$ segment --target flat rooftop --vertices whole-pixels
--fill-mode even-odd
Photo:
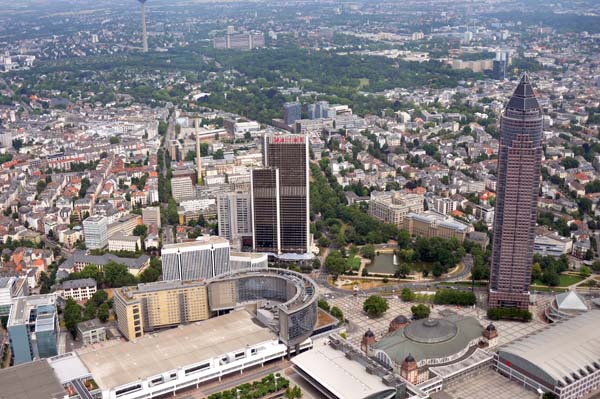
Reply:
[[[75,351],[94,377],[100,388],[104,391],[138,380],[143,379],[175,369],[199,362],[278,338],[268,329],[260,326],[254,322],[252,316],[246,311],[237,311],[218,317],[154,334],[149,334],[136,341],[125,342],[119,341],[108,341]]]
[[[149,283],[141,283],[136,286],[126,286],[112,291],[118,294],[124,299],[129,300],[133,299],[135,294],[142,293],[157,292],[157,291],[181,289],[185,288],[205,286],[206,282],[202,280],[188,280],[186,281],[175,280],[171,281],[160,281]]]
[[[361,399],[369,397],[385,391],[395,391],[395,389],[384,384],[381,378],[367,372],[365,366],[358,362],[348,359],[343,351],[335,349],[328,345],[317,345],[311,350],[303,353],[293,358],[292,361],[298,368],[315,380],[325,388],[339,398],[350,399]]]
[[[230,258],[240,258],[249,259],[247,258],[254,259],[258,259],[265,258],[266,254],[262,253],[248,252],[232,252],[234,251],[230,252]]]
[[[0,398],[13,399],[63,399],[66,394],[61,383],[55,374],[53,369],[46,360],[39,360],[0,370],[0,387],[2,387],[0,394]]]
[[[171,253],[177,250],[193,250],[197,248],[201,250],[203,246],[218,245],[229,245],[229,241],[219,236],[199,236],[196,240],[192,241],[188,241],[179,243],[167,244],[163,246],[162,250],[166,251]]]
[[[36,295],[25,297],[20,297],[13,299],[13,305],[9,317],[8,326],[28,324],[31,310],[35,308],[47,305],[55,305],[56,301],[56,295],[52,294],[47,294],[45,295]]]

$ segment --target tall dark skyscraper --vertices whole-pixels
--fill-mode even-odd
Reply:
[[[266,135],[264,139],[263,152],[265,169],[253,169],[251,179],[254,250],[260,252],[270,252],[278,254],[287,253],[310,253],[309,204],[309,168],[308,161],[309,153],[307,136],[286,134],[284,135]]]
[[[489,301],[489,307],[510,307],[522,309],[528,309],[533,252],[542,151],[542,137],[543,127],[541,110],[527,75],[523,75],[505,109],[500,121],[501,132],[497,175],[498,179],[493,239]]]

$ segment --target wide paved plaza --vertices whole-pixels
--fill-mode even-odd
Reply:
[[[391,320],[400,314],[410,318],[412,314],[410,309],[415,303],[405,302],[396,297],[388,297],[389,309],[381,318],[370,318],[362,310],[363,303],[366,297],[342,296],[336,296],[328,301],[331,306],[337,306],[343,311],[345,316],[350,322],[347,332],[348,339],[354,344],[358,346],[365,331],[370,328],[378,340],[386,334]],[[546,324],[538,320],[527,323],[504,321],[493,322],[498,331],[500,345],[510,342],[546,326]],[[440,312],[449,310],[465,316],[471,316],[479,319],[484,328],[490,322],[487,318],[485,310],[475,307],[463,307],[439,305],[430,305],[432,308],[431,317],[440,317]]]

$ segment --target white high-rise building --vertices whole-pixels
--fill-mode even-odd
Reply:
[[[108,219],[105,217],[96,215],[88,218],[83,221],[83,227],[86,247],[89,249],[101,249],[107,246],[108,242]]]
[[[164,245],[161,251],[162,263],[163,280],[193,280],[210,278],[230,271],[230,245],[228,241],[221,237],[211,236],[209,237],[200,237],[195,241]]]
[[[144,224],[148,226],[152,225],[156,225],[157,229],[161,227],[161,223],[160,208],[158,207],[147,207],[142,209],[142,219]]]
[[[193,182],[191,176],[181,176],[179,177],[173,177],[171,180],[171,187],[172,195],[176,202],[180,203],[179,202],[184,199],[193,198],[195,195],[195,190]]]
[[[217,210],[218,218],[219,236],[225,238],[238,247],[242,236],[252,236],[252,214],[251,197],[250,193],[238,191],[219,194],[217,198]]]
[[[16,286],[18,282],[18,277],[0,277],[0,316],[8,316],[11,307],[12,299],[16,290]]]

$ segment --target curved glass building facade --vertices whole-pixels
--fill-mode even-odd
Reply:
[[[278,321],[277,327],[280,340],[289,346],[295,346],[306,340],[313,333],[317,320],[317,302],[318,296],[317,287],[314,281],[302,274],[283,269],[269,269],[260,271],[252,271],[246,270],[221,275],[209,280],[208,285],[209,306],[211,311],[222,311],[232,309],[241,304],[266,300],[278,303],[271,309]]]

